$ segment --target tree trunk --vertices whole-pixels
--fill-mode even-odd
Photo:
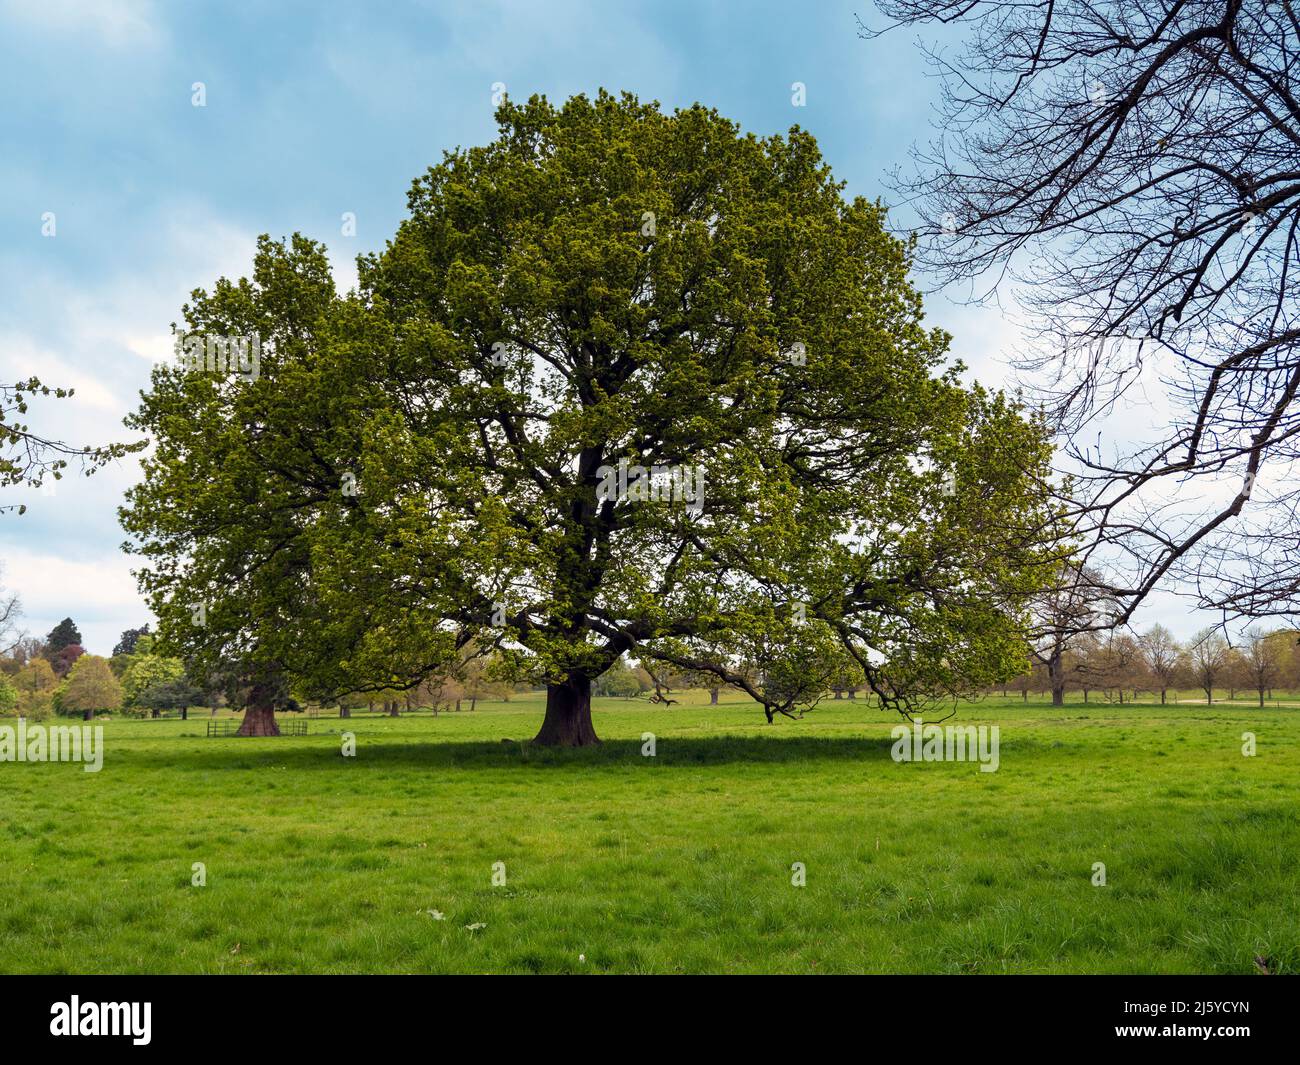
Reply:
[[[715,687],[710,689],[710,705],[718,705],[719,697],[719,689]],[[840,695],[837,691],[836,698],[840,698]]]
[[[398,700],[394,699],[389,703],[388,716],[393,717],[399,717],[399,705]]]
[[[184,722],[188,720],[188,706],[183,706],[185,707],[181,707],[181,718]]]
[[[461,709],[461,704],[462,700],[458,698],[455,702],[455,711],[460,713]]]
[[[1055,644],[1047,662],[1047,670],[1053,706],[1063,706],[1066,683],[1063,667],[1063,650],[1060,644]]]
[[[269,706],[249,706],[244,712],[244,719],[237,734],[241,736],[276,736],[280,735],[273,708]]]
[[[471,696],[470,707],[470,711],[471,713],[475,712],[477,699],[476,695]]]
[[[1161,705],[1166,705],[1166,689],[1161,688]]]
[[[94,710],[83,710],[83,721],[89,721],[93,720]]]
[[[339,711],[339,718],[350,718],[351,714],[350,708],[340,704]]]
[[[546,709],[543,723],[533,742],[539,746],[578,747],[601,743],[595,733],[591,715],[591,685],[589,676],[577,671],[569,675],[563,683],[548,685]]]

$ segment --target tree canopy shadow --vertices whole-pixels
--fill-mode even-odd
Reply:
[[[889,760],[890,737],[738,736],[683,737],[658,735],[655,756],[644,756],[640,739],[615,739],[584,748],[551,748],[535,746],[529,740],[419,741],[396,742],[389,736],[368,741],[363,733],[357,737],[357,756],[345,758],[337,747],[323,745],[318,737],[238,738],[212,739],[209,747],[188,750],[181,756],[164,748],[132,751],[127,755],[134,766],[218,771],[255,769],[271,765],[309,772],[370,766],[421,767],[432,769],[575,769],[624,767],[630,764],[684,768],[740,764],[784,764]],[[106,749],[106,767],[112,763],[112,744]]]

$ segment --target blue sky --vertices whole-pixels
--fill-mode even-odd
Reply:
[[[404,215],[407,186],[446,149],[492,139],[492,85],[501,81],[513,98],[625,89],[672,107],[702,101],[758,133],[784,131],[796,123],[813,132],[848,193],[887,197],[883,178],[914,141],[926,139],[935,91],[910,35],[860,40],[854,12],[876,18],[868,3],[405,3],[163,4],[140,0],[0,0],[0,375],[9,380],[30,375],[78,389],[72,400],[42,402],[27,418],[32,427],[82,443],[130,438],[121,425],[156,360],[170,354],[170,326],[191,289],[247,272],[256,235],[301,232],[328,243],[341,288],[355,278],[354,255],[380,247]],[[89,650],[107,654],[122,629],[150,620],[135,590],[115,513],[123,492],[140,474],[132,461],[87,478],[65,478],[51,494],[11,489],[5,502],[26,501],[26,516],[0,516],[1,584],[22,594],[27,629],[42,635],[66,614],[78,621]],[[929,315],[955,334],[954,351],[987,384],[1003,381],[1002,356],[1016,334],[995,308],[967,309],[935,294]],[[1160,618],[1182,635],[1194,627],[1167,609]],[[340,235],[342,213],[356,214],[356,236]],[[806,106],[793,106],[791,85],[806,84]],[[203,82],[207,106],[192,106],[195,82]],[[55,236],[41,235],[45,213],[54,213]]]

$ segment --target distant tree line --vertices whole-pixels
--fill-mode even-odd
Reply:
[[[1300,631],[1285,628],[1249,631],[1241,639],[1232,639],[1217,625],[1202,630],[1183,642],[1158,623],[1141,633],[1118,630],[1076,633],[1061,641],[1056,658],[1037,655],[1031,670],[999,689],[1005,693],[1052,695],[1058,705],[1067,690],[1080,692],[1084,698],[1120,703],[1134,701],[1144,694],[1159,698],[1161,705],[1187,694],[1212,705],[1217,693],[1227,692],[1230,700],[1248,692],[1262,708],[1275,692],[1300,692]]]
[[[222,706],[241,712],[250,702],[248,688],[255,680],[234,662],[202,684],[189,669],[184,659],[164,652],[148,624],[123,631],[109,658],[85,652],[80,631],[71,617],[63,619],[43,638],[14,634],[22,606],[10,595],[0,606],[0,715],[42,720],[56,714],[92,719],[97,714],[110,713],[136,717],[188,716],[191,709],[201,706],[214,716]],[[447,668],[410,688],[395,687],[322,698],[289,687],[280,677],[272,681],[285,689],[274,693],[277,707],[289,711],[302,711],[308,704],[335,709],[342,718],[361,708],[394,716],[417,710],[448,711],[475,710],[480,699],[508,701],[513,693],[536,687],[513,676],[508,663],[495,649],[470,649]],[[634,697],[654,687],[645,670],[622,663],[601,681],[600,695]]]

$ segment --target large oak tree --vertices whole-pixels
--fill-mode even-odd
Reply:
[[[167,643],[199,674],[234,661],[251,676],[249,719],[272,717],[274,675],[318,696],[409,688],[459,662],[466,647],[498,652],[549,688],[539,744],[593,744],[590,684],[624,654],[746,690],[769,716],[800,713],[850,664],[886,706],[907,710],[919,698],[990,683],[1024,668],[1024,605],[1051,568],[1053,521],[1042,487],[1050,454],[1042,426],[1003,396],[965,387],[945,356],[947,336],[923,325],[920,298],[908,282],[909,248],[886,234],[881,206],[844,195],[807,132],[759,139],[701,105],[665,115],[656,105],[603,94],[554,106],[540,98],[498,110],[499,136],[490,145],[452,152],[412,185],[408,218],[383,252],[361,260],[359,292],[337,296],[323,248],[305,239],[262,240],[251,277],[195,293],[180,332],[261,338],[260,373],[241,377],[161,366],[132,423],[156,442],[122,517],[147,563],[139,574]],[[704,497],[639,498],[635,466],[675,471]],[[607,492],[622,459],[631,467],[626,491]]]

